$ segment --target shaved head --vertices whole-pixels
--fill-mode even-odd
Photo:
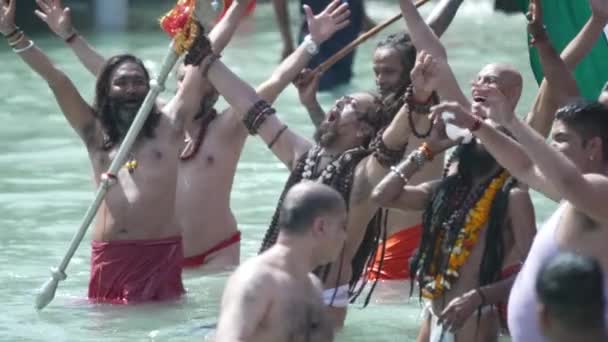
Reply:
[[[283,201],[280,211],[278,224],[282,231],[295,234],[300,233],[305,233],[310,229],[316,218],[329,214],[336,213],[344,213],[346,209],[345,201],[339,193],[331,187],[318,183],[309,181],[305,181],[297,184],[288,191]]]
[[[523,79],[519,71],[518,71],[511,65],[503,63],[495,63],[486,65],[478,74],[478,77],[475,83],[495,83],[499,90],[508,98],[512,108],[514,110],[521,96],[523,85]]]

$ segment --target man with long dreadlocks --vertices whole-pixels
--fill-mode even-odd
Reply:
[[[376,215],[379,207],[370,201],[371,191],[387,172],[389,167],[401,159],[410,131],[410,108],[406,104],[391,122],[381,115],[377,99],[372,94],[360,93],[343,97],[337,102],[315,134],[318,144],[314,144],[287,128],[274,114],[274,110],[255,93],[253,89],[233,74],[215,58],[209,58],[204,62],[208,68],[208,79],[237,111],[243,115],[243,122],[251,134],[259,134],[273,152],[291,171],[283,195],[294,185],[304,180],[315,180],[331,186],[341,193],[349,207],[346,244],[338,261],[319,270],[326,289],[324,297],[337,326],[343,325],[350,296],[354,291],[356,283],[375,249],[381,234],[380,218]],[[269,248],[276,240],[278,215],[276,212],[264,240],[262,250]],[[425,85],[424,76],[432,65],[421,59],[413,72],[419,79],[415,84]],[[418,104],[427,103],[432,93],[421,87],[415,87],[414,94]],[[310,39],[306,49],[314,52],[318,45]],[[415,109],[421,110],[422,104]],[[379,132],[378,138],[371,144]],[[380,131],[390,123],[384,131]]]
[[[378,43],[374,51],[372,60],[376,86],[376,90],[382,98],[383,110],[389,118],[393,118],[406,100],[407,88],[411,86],[410,75],[416,60],[416,50],[408,34],[404,32],[389,35]],[[409,260],[420,242],[421,232],[421,211],[410,211],[390,210],[385,213],[386,219],[387,238],[385,243],[378,247],[375,260],[368,273],[369,280],[403,280],[409,278]],[[309,70],[305,70],[297,85],[301,102],[306,108],[315,126],[319,126],[325,118],[325,112],[317,100],[317,91],[320,75],[315,75]],[[463,0],[442,0],[435,7],[427,19],[428,24],[439,37],[447,30]],[[425,165],[422,171],[410,180],[411,184],[417,184],[439,178],[443,170],[444,158],[443,154],[435,157],[433,161]],[[405,155],[409,154],[417,146],[423,142],[425,132],[418,132],[414,130]],[[429,125],[427,118],[422,118],[419,125],[424,127]]]
[[[187,90],[191,101],[184,105],[184,127],[185,141],[180,157],[175,208],[178,222],[182,230],[184,257],[183,266],[189,268],[205,265],[205,269],[218,268],[238,264],[239,260],[240,233],[237,229],[236,221],[229,207],[230,193],[237,162],[247,135],[232,111],[226,111],[219,116],[214,106],[218,98],[216,91],[203,80],[199,80]],[[69,7],[63,7],[60,0],[38,0],[39,9],[36,13],[54,32],[66,42],[86,68],[93,74],[97,76],[106,60],[72,27]],[[223,17],[208,35],[214,52],[221,53],[228,44],[252,0],[242,0],[233,2]],[[177,75],[178,80],[177,89],[181,90],[188,68],[183,62],[178,68]],[[215,194],[214,201],[205,200],[209,193]],[[220,149],[223,157],[219,158],[215,156]]]
[[[187,78],[171,104],[161,109],[153,108],[134,144],[127,163],[115,175],[106,172],[148,91],[150,78],[142,62],[132,55],[118,55],[111,58],[100,69],[96,84],[95,102],[92,106],[87,103],[69,78],[53,64],[50,60],[15,24],[16,0],[3,0],[0,9],[0,31],[20,58],[47,82],[67,120],[85,144],[93,170],[95,184],[99,185],[102,178],[108,178],[116,183],[108,191],[98,210],[93,234],[89,299],[98,302],[126,303],[177,298],[184,292],[181,275],[183,254],[181,232],[174,213],[178,158],[177,148],[183,133],[184,103],[190,102],[190,92],[185,91],[195,84]],[[186,63],[195,64],[211,52],[211,43],[200,33],[192,50],[186,55]]]
[[[185,118],[185,144],[180,157],[176,203],[176,211],[177,219],[181,227],[184,240],[184,267],[192,268],[204,265],[204,271],[219,269],[238,264],[240,235],[236,221],[229,207],[231,190],[238,161],[248,133],[234,111],[229,109],[220,114],[214,109],[219,94],[199,75],[196,85],[190,87],[192,101],[184,105],[184,111],[188,113]],[[299,53],[287,58],[270,78],[256,89],[261,97],[271,104],[301,69],[309,62],[311,55],[307,53]],[[234,1],[226,14],[210,33],[210,40],[215,52],[221,53],[236,29],[241,18],[246,11],[248,1]],[[321,43],[347,24],[348,15],[344,16],[341,21],[330,19],[338,12],[326,11],[324,15],[307,17],[313,36]],[[44,19],[55,32],[61,36],[67,36],[74,31],[69,22],[69,16],[56,0],[54,4],[40,7],[44,12]],[[83,62],[94,73],[103,58],[88,45],[79,35],[70,45]],[[188,67],[182,64],[178,69],[177,76],[179,90],[188,71]],[[214,200],[209,202],[208,197],[210,193],[214,194]]]

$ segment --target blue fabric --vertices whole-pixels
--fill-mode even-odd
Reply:
[[[328,40],[321,45],[319,53],[312,59],[308,67],[312,69],[318,66],[334,54],[352,41],[357,38],[362,28],[363,20],[363,0],[342,0],[342,2],[347,2],[351,11],[350,24],[346,27],[336,33]],[[324,91],[349,82],[353,75],[352,71],[355,54],[354,51],[335,64],[330,69],[325,72],[320,81],[319,90]],[[313,13],[319,13],[329,4],[331,0],[300,0],[301,10],[304,19],[300,29],[299,42],[308,34],[308,29],[304,14],[302,7],[305,4],[311,7]]]

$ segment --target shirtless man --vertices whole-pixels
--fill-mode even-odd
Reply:
[[[415,63],[416,51],[408,34],[404,33],[390,35],[378,43],[373,55],[373,67],[377,92],[381,95],[385,110],[390,117],[394,116],[402,105],[404,93],[410,84],[410,75]],[[387,214],[387,237],[386,245],[377,247],[375,263],[370,267],[368,276],[370,280],[378,279],[387,280],[403,280],[409,278],[409,260],[420,242],[421,230],[421,211],[411,211],[389,210]],[[317,91],[320,75],[312,75],[310,71],[305,71],[297,85],[302,104],[306,107],[313,123],[318,127],[325,119],[326,113],[317,100]],[[438,36],[442,35],[449,26],[463,0],[442,0],[435,7],[427,19],[428,24]],[[444,154],[437,156],[409,181],[413,185],[440,178],[443,170]],[[412,136],[405,154],[409,154],[425,140]],[[419,131],[424,131],[429,124],[427,120],[421,118]]]
[[[502,165],[509,169],[512,174],[523,182],[554,200],[561,201],[560,207],[547,222],[535,239],[527,259],[513,287],[509,300],[509,328],[515,341],[543,341],[538,318],[530,308],[537,301],[534,289],[534,284],[541,265],[554,257],[560,250],[571,251],[596,258],[605,270],[608,266],[608,254],[604,243],[608,237],[608,219],[606,212],[605,200],[608,195],[608,108],[597,102],[579,101],[558,110],[552,134],[554,140],[550,146],[544,139],[520,121],[505,104],[504,95],[493,87],[484,94],[492,105],[487,109],[480,109],[482,115],[486,115],[509,129],[519,143],[507,137],[484,123],[475,134]],[[455,124],[468,128],[474,115],[455,104],[443,104],[442,108],[456,113]]]
[[[176,210],[177,221],[182,230],[184,257],[183,267],[189,268],[205,265],[204,270],[219,269],[238,264],[240,251],[240,233],[237,229],[236,221],[229,207],[231,190],[237,163],[247,134],[233,113],[228,110],[218,116],[213,107],[217,99],[217,93],[205,82],[197,81],[190,94],[194,106],[187,109],[184,127],[185,139],[186,143],[180,143],[182,153],[179,161],[176,202]],[[92,48],[80,34],[72,27],[69,7],[63,7],[60,0],[37,0],[39,10],[35,12],[54,32],[66,42],[86,68],[94,75],[98,74],[105,61],[104,57]],[[214,27],[209,36],[213,49],[217,53],[221,53],[228,44],[247,8],[249,0],[233,1],[221,21]],[[178,90],[180,89],[188,68],[183,63],[178,68]],[[208,201],[209,194],[214,194],[214,201]],[[221,150],[221,157],[217,152]]]
[[[370,143],[380,129],[387,126],[388,120],[378,110],[378,103],[371,94],[362,93],[346,96],[338,101],[316,133],[319,143],[315,145],[303,137],[288,129],[273,112],[249,86],[228,70],[221,62],[210,58],[203,63],[210,63],[208,79],[242,117],[244,123],[252,134],[259,134],[281,161],[292,171],[285,190],[304,180],[317,180],[338,189],[347,202],[349,208],[346,243],[339,261],[324,268],[325,298],[338,327],[343,324],[350,295],[368,258],[375,249],[381,231],[377,214],[379,207],[370,201],[370,195],[374,185],[380,181],[388,171],[389,166],[397,162],[401,158],[409,136],[408,106],[404,106],[370,148]],[[265,238],[262,249],[266,249],[272,245],[276,238],[278,215],[275,215]],[[426,89],[414,87],[414,95],[419,103],[426,103],[431,94]],[[413,84],[424,84],[423,76],[426,65],[420,64],[415,74],[423,77]],[[315,52],[317,45],[314,40],[306,39],[306,49]],[[339,5],[339,1],[334,1],[330,7]]]
[[[192,83],[188,79],[170,104],[161,110],[153,108],[129,156],[129,161],[114,175],[104,175],[123,138],[149,89],[149,77],[141,61],[131,55],[120,55],[110,58],[101,69],[97,80],[95,100],[92,107],[85,101],[69,78],[53,64],[44,53],[14,25],[16,0],[3,0],[0,4],[0,32],[5,36],[17,55],[47,82],[67,120],[82,140],[86,147],[93,170],[95,184],[99,185],[102,176],[115,178],[116,182],[109,190],[97,213],[92,245],[91,276],[89,286],[89,298],[94,301],[125,303],[176,298],[184,292],[181,276],[181,264],[183,257],[180,230],[174,214],[178,158],[177,147],[183,134],[182,103],[189,100],[186,91]],[[201,40],[203,51],[209,48],[208,41]]]
[[[184,240],[185,267],[189,268],[204,265],[203,270],[215,270],[238,264],[240,233],[230,207],[230,195],[238,161],[247,136],[247,132],[234,110],[228,109],[217,116],[213,107],[218,95],[202,77],[196,77],[196,86],[192,87],[191,101],[186,106],[185,139],[186,143],[183,147],[179,167],[176,207],[177,219],[182,229]],[[284,90],[311,58],[309,53],[298,53],[283,61],[270,78],[256,89],[261,97],[270,103],[274,102],[278,95]],[[246,8],[247,1],[234,1],[226,15],[210,33],[210,39],[215,52],[220,53],[227,44]],[[348,13],[340,22],[331,18],[339,12],[327,11],[317,16],[311,16],[307,18],[312,33],[318,41],[323,42],[347,24]],[[73,30],[60,4],[55,3],[55,9],[49,5],[40,8],[46,12],[44,19],[59,36],[68,38]],[[92,73],[96,73],[97,65],[103,58],[92,49],[79,35],[69,44]],[[178,70],[178,89],[180,89],[188,68],[182,65]],[[213,194],[214,201],[209,201],[209,194]]]
[[[266,251],[242,264],[229,279],[223,294],[216,338],[220,342],[270,342],[303,341],[328,342],[333,340],[333,325],[330,318],[325,311],[322,298],[322,284],[312,272],[317,267],[332,262],[337,258],[346,238],[346,205],[341,195],[328,186],[313,182],[302,182],[289,190],[281,206],[279,222],[280,231],[277,243]]]

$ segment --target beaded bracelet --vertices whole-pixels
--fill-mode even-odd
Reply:
[[[391,166],[390,169],[390,171],[397,175],[398,177],[402,179],[405,184],[407,184],[409,181],[407,177],[396,167],[395,166]]]
[[[249,134],[253,135],[257,134],[259,128],[265,121],[267,117],[276,113],[276,112],[265,100],[259,100],[247,113],[243,119],[243,123],[248,130]]]

